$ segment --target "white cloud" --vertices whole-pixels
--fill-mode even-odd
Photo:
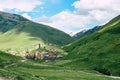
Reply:
[[[76,9],[72,12],[67,11],[63,11],[51,17],[48,17],[44,16],[40,18],[35,19],[35,21],[40,22],[38,23],[43,23],[54,27],[64,31],[68,33],[72,32],[71,31],[75,33],[77,30],[76,31],[72,29],[78,28],[79,29],[84,29],[89,27],[88,23],[89,24],[96,24],[96,22],[99,26],[100,25],[104,24],[116,16],[120,14],[120,0],[106,0],[102,1],[98,0],[81,0],[74,2],[73,5],[75,8]]]
[[[119,6],[120,8],[120,0],[103,0],[105,1],[101,0],[102,1],[98,0],[81,0],[77,1],[72,5],[76,7],[74,8],[83,9],[93,10],[96,9],[103,9],[107,10],[111,9],[115,10],[118,9],[120,10]]]
[[[88,10],[93,9],[104,9],[109,7],[110,5],[112,0],[107,0],[101,1],[103,0],[99,1],[101,0],[79,0],[81,1],[77,1],[72,5],[76,7],[75,8],[81,9],[79,8],[84,9],[90,9]]]
[[[33,20],[30,18],[32,17],[27,14],[28,13],[23,13],[25,14],[22,14],[22,16],[30,20]]]
[[[43,3],[39,1],[41,0],[0,0],[0,10],[3,11],[6,9],[15,9],[17,11],[23,11],[28,12],[33,10],[37,5],[41,5]]]
[[[101,0],[78,0],[80,1],[75,1],[77,2],[73,3],[73,5],[76,9],[77,10],[73,12],[80,15],[84,15],[86,13],[86,15],[88,15],[92,17],[92,20],[97,22],[101,24],[103,24],[107,22],[114,17],[120,14],[120,0],[107,0],[101,1],[103,0],[99,1]],[[83,12],[84,14],[82,14]]]
[[[40,18],[35,19],[34,21],[38,21],[37,22],[49,25],[55,28],[57,28],[68,33],[73,32],[73,30],[72,32],[74,26],[74,28],[78,28],[81,27],[79,26],[84,27],[84,24],[90,23],[88,22],[91,21],[86,19],[90,16],[85,16],[81,15],[83,16],[77,15],[76,14],[66,11],[64,11],[51,17],[48,17],[44,16]]]

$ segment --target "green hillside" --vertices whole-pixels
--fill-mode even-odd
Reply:
[[[21,57],[11,55],[0,51],[0,68],[2,68],[7,65],[18,62],[18,61],[22,59]]]
[[[65,64],[68,66],[74,67],[82,69],[89,69],[96,70],[102,73],[109,75],[115,75],[120,76],[120,14],[105,25],[101,27],[103,28],[94,33],[90,35],[84,37],[64,47],[64,50],[68,52],[70,54],[65,58],[69,59],[73,59],[73,61],[69,63]]]
[[[74,40],[73,39],[72,37],[71,37],[67,34],[54,28],[44,25],[33,22],[19,15],[6,13],[2,12],[0,12],[0,46],[1,44],[0,49],[9,48],[17,48],[21,47],[28,46],[40,43],[43,44],[49,44],[60,45],[64,45],[69,43]]]
[[[86,71],[76,70],[78,71],[65,67],[61,67],[57,65],[61,64],[61,61],[53,62],[46,63],[41,61],[24,60],[20,57],[14,56],[0,51],[0,78],[1,80],[1,76],[7,78],[4,80],[120,80],[118,79],[114,79],[103,75],[98,73]]]

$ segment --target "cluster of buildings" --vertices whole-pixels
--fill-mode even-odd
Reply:
[[[45,47],[44,50],[40,51],[39,51],[41,48],[39,43],[38,47],[38,50],[34,51],[36,52],[30,53],[29,51],[25,51],[24,55],[25,53],[25,58],[28,59],[41,60],[56,60],[58,58],[62,58],[64,56],[62,55],[57,53],[57,51],[53,49],[47,50],[49,51],[45,50]]]

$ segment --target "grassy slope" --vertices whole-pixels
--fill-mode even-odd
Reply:
[[[0,52],[0,76],[6,77],[10,77],[14,80],[18,79],[21,80],[117,80],[119,79],[114,79],[107,77],[106,77],[103,75],[90,72],[78,70],[77,71],[75,70],[69,69],[71,68],[66,68],[57,66],[57,65],[62,64],[61,63],[61,60],[59,64],[59,61],[57,62],[50,62],[49,64],[44,62],[37,61],[33,61],[29,60],[24,62],[21,62],[22,59],[20,57],[16,57],[2,52]],[[54,66],[53,65],[54,63]],[[56,65],[55,64],[58,64]]]
[[[15,56],[14,56],[0,51],[0,68],[6,67],[4,66],[14,63],[16,63],[23,58]]]
[[[69,59],[75,59],[74,61],[67,64],[65,65],[68,65],[72,67],[75,67],[83,69],[91,69],[98,70],[98,71],[103,73],[106,74],[111,75],[109,74],[113,75],[117,75],[120,76],[120,16],[117,16],[117,17],[110,21],[110,22],[103,26],[103,28],[91,35],[87,36],[84,37],[68,45],[64,48],[68,53],[69,51],[69,55],[66,57]]]
[[[23,47],[29,45],[33,45],[37,43],[46,43],[58,45],[64,45],[69,43],[74,40],[73,39],[72,37],[71,37],[67,34],[54,28],[44,25],[36,23],[35,23],[24,18],[18,15],[5,13],[1,12],[0,13],[0,43],[1,47],[0,48],[2,49],[6,47],[6,48],[10,48],[14,47],[18,48],[19,47]]]
[[[16,48],[25,48],[31,46],[35,44],[42,43],[40,44],[44,44],[42,40],[41,39],[30,36],[29,33],[21,32],[23,33],[16,34],[13,29],[12,31],[10,31],[0,36],[0,46],[1,44],[0,49]]]

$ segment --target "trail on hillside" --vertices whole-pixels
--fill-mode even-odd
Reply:
[[[118,76],[106,76],[108,77],[118,79],[120,79],[120,77]]]
[[[19,62],[13,63],[9,65],[6,65],[5,68],[12,66],[15,66],[22,63],[26,61],[28,59],[23,59],[25,60],[20,60]]]

